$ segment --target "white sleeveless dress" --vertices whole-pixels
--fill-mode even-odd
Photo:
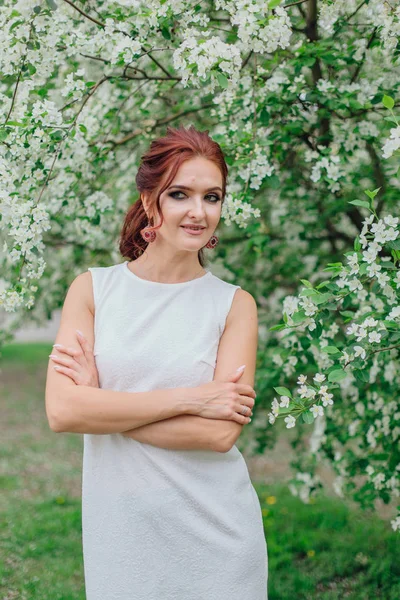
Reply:
[[[82,497],[82,534],[86,600],[267,600],[268,559],[260,504],[243,457],[236,446],[226,453],[203,450],[170,450],[139,442],[117,434],[84,434]],[[177,387],[194,387],[213,380],[218,346],[237,286],[221,280],[209,271],[200,278],[181,283],[163,283],[147,281],[133,274],[126,261],[112,266],[91,268],[95,307],[95,356],[101,388],[119,391],[138,392]]]

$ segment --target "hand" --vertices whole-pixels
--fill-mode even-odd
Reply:
[[[224,382],[215,380],[203,385],[199,386],[201,397],[201,404],[200,408],[196,414],[203,417],[214,419],[218,419],[233,420],[241,424],[247,424],[250,422],[256,394],[253,388],[247,384],[235,383],[242,376],[243,372],[234,371],[228,378],[228,381]]]
[[[54,367],[57,371],[66,375],[72,379],[78,385],[82,385],[99,388],[99,380],[93,352],[88,342],[84,336],[77,333],[79,346],[79,350],[72,348],[67,348],[59,343],[54,345],[58,351],[67,355],[69,357],[60,357],[54,354],[50,354],[49,357],[60,366]]]

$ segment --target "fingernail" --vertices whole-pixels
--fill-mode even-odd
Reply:
[[[52,344],[54,345],[52,346],[57,348],[58,347],[62,347],[62,345],[60,344]]]
[[[79,335],[83,337],[84,335],[80,330],[76,330],[76,331]]]
[[[236,371],[238,372],[243,371],[246,365],[243,365],[239,367]]]

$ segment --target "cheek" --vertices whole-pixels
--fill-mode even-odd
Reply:
[[[221,203],[217,203],[217,205],[212,207],[211,206],[212,210],[210,210],[208,214],[209,216],[209,220],[214,224],[218,223],[221,217],[222,207],[221,208]]]

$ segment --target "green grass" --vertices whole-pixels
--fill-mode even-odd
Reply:
[[[74,434],[55,434],[48,427],[44,406],[45,375],[51,344],[14,344],[4,348],[0,365],[5,403],[2,409],[1,484],[1,503],[2,521],[1,538],[0,585],[2,600],[85,600],[81,539],[81,468],[82,436]],[[400,536],[390,530],[389,525],[370,513],[364,513],[333,497],[326,497],[307,506],[291,495],[282,483],[272,485],[254,484],[262,507],[269,559],[269,600],[334,600],[345,598],[353,600],[400,600]]]

